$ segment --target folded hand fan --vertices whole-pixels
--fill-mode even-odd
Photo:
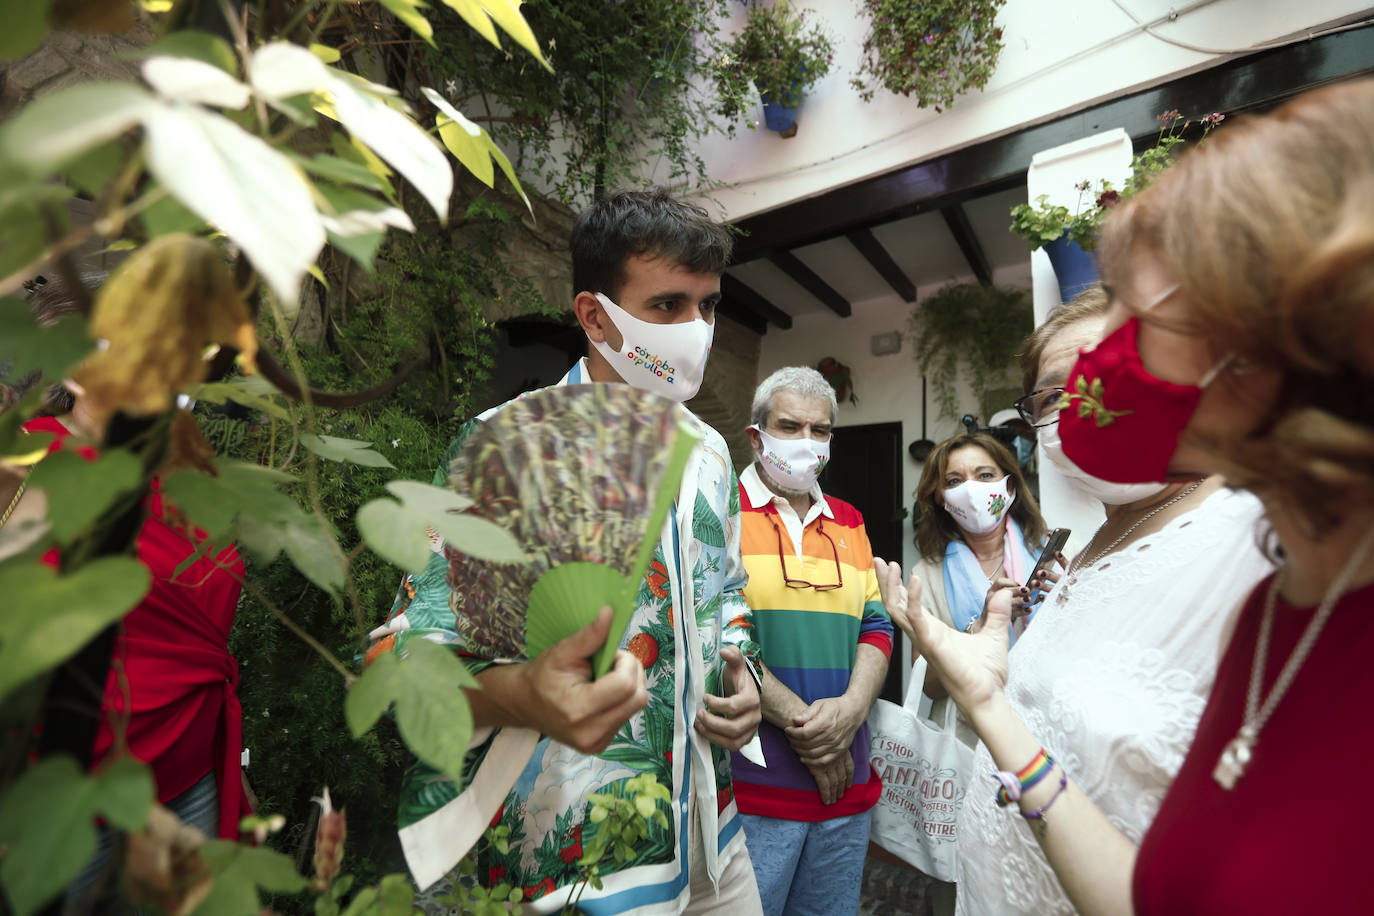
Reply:
[[[622,384],[585,384],[546,389],[517,399],[480,424],[465,442],[451,469],[449,486],[475,502],[467,511],[511,531],[531,560],[523,565],[489,563],[446,546],[451,605],[459,631],[476,652],[493,657],[533,657],[593,621],[602,607],[609,604],[616,612],[607,642],[592,659],[596,677],[608,671],[637,602],[638,592],[690,455],[699,438],[676,403]]]

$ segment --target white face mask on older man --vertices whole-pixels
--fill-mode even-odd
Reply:
[[[748,428],[757,432],[760,437],[762,448],[758,458],[759,465],[766,476],[781,488],[792,491],[809,491],[816,483],[830,456],[830,441],[818,442],[809,436],[795,439],[779,439],[766,433],[757,424]]]

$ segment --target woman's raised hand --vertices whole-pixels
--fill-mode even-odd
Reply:
[[[961,633],[945,625],[920,606],[921,584],[915,573],[904,590],[900,565],[875,558],[874,567],[885,606],[893,620],[911,639],[965,715],[972,720],[971,711],[996,699],[1007,682],[1008,628],[1016,583],[1007,580],[1006,600],[989,600],[972,633]],[[998,589],[989,593],[991,599]]]

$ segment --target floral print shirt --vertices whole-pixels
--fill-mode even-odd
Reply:
[[[608,852],[599,867],[604,889],[580,888],[579,910],[588,913],[677,913],[689,883],[687,867],[694,815],[705,840],[705,869],[714,878],[744,843],[731,785],[729,753],[703,739],[691,726],[705,693],[720,694],[722,645],[736,645],[754,665],[760,652],[751,639],[751,612],[742,595],[746,580],[740,552],[740,509],[737,480],[721,435],[692,416],[704,438],[686,475],[669,524],[672,536],[662,538],[638,594],[639,605],[621,642],[645,667],[649,696],[648,706],[630,719],[603,753],[591,757],[542,737],[491,824],[509,828],[507,852],[479,845],[478,879],[491,887],[504,882],[525,889],[527,913],[559,910],[585,871],[576,862],[600,825],[589,822],[589,793],[621,793],[626,780],[650,772],[672,791],[671,831],[649,820],[648,832],[629,859],[619,862]],[[378,629],[369,658],[381,651],[403,650],[407,639],[425,638],[451,645],[474,672],[495,663],[466,648],[450,611],[445,559],[440,546],[424,572],[404,577],[386,626]],[[463,787],[418,761],[407,774],[398,814],[401,832],[456,799]],[[491,411],[464,427],[435,476],[436,486],[447,483],[448,469],[465,438]],[[470,753],[465,777],[469,785],[483,765],[492,738]],[[588,379],[583,359],[558,384],[578,384]]]

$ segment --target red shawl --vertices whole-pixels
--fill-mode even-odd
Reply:
[[[159,803],[175,798],[213,770],[218,781],[221,838],[237,839],[239,819],[250,811],[241,782],[242,716],[237,696],[238,666],[226,647],[241,588],[237,580],[244,574],[244,564],[232,545],[215,556],[202,556],[173,579],[174,570],[197,550],[189,535],[169,517],[155,479],[145,505],[148,515],[137,539],[137,557],[154,576],[149,594],[123,619],[104,693],[102,721],[94,745],[94,761],[101,761],[114,750],[113,723],[128,717],[125,737],[130,754],[150,765],[155,778]],[[25,424],[25,430],[58,434],[51,450],[61,449],[68,432],[56,419],[39,418]],[[51,551],[43,560],[56,565],[56,553]],[[198,543],[206,533],[197,529],[192,535]],[[94,459],[94,452],[83,448],[83,457]]]

